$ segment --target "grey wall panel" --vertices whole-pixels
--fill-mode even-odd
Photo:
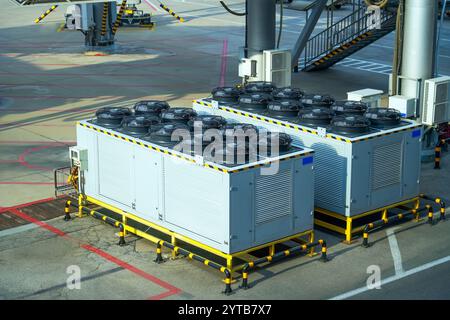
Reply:
[[[112,137],[104,135],[98,135],[97,139],[98,143],[97,147],[98,151],[98,170],[99,194],[107,198],[117,201],[130,208],[134,207],[135,198],[134,193],[135,182],[134,175],[134,146],[124,141],[120,141]]]
[[[134,181],[136,181],[135,192],[135,209],[139,214],[141,218],[151,221],[155,221],[162,220],[159,195],[162,186],[161,184],[160,169],[162,165],[162,155],[157,153],[153,153],[138,146],[134,145]]]
[[[204,170],[204,168],[196,165],[186,164],[166,158],[164,162],[165,169],[164,176],[164,211],[165,221],[172,224],[222,245],[228,240],[229,229],[228,224],[229,201],[228,197],[229,191],[229,182],[228,175],[217,171],[209,170]]]

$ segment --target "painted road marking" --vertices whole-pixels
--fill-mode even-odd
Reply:
[[[34,218],[22,212],[15,208],[9,208],[9,211],[17,216],[53,233],[63,238],[71,241],[80,245],[80,247],[97,255],[112,263],[117,265],[149,281],[167,290],[166,291],[148,298],[152,300],[157,300],[180,293],[182,290],[136,267],[127,263],[119,258],[115,257],[100,249],[82,241],[47,223]]]
[[[356,69],[385,75],[389,75],[392,71],[392,67],[391,65],[374,62],[360,59],[348,58],[346,58],[336,64],[336,66],[340,66],[348,68]]]
[[[399,228],[398,227],[394,228],[391,228],[385,231],[387,235],[394,263],[395,273],[396,275],[400,275],[404,273],[404,271],[402,263],[402,259],[400,251],[397,240],[395,235],[395,231]]]
[[[392,276],[385,279],[380,282],[382,286],[399,280],[423,271],[430,269],[434,267],[445,263],[450,262],[450,255],[445,257],[441,258],[406,271],[401,274]],[[328,300],[342,300],[350,298],[362,293],[366,292],[373,289],[370,289],[365,286],[339,295],[334,297]]]

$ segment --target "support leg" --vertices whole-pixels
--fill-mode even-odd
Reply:
[[[347,216],[346,227],[345,234],[346,238],[345,241],[347,244],[351,243],[352,237],[352,218],[348,217]]]

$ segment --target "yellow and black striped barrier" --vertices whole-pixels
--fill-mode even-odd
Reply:
[[[104,2],[103,7],[102,23],[101,30],[101,36],[105,36],[106,34],[107,21],[108,13],[108,9],[109,5],[108,2]]]
[[[186,21],[182,18],[178,15],[172,10],[165,5],[161,3],[160,2],[160,7],[163,9],[179,21],[182,22]]]
[[[430,201],[431,201],[439,205],[441,207],[439,208],[440,214],[440,220],[445,220],[445,213],[446,207],[445,203],[442,198],[438,197],[430,196],[428,196],[424,194],[420,194],[419,196],[424,199]]]
[[[84,211],[87,214],[112,226],[118,228],[119,228],[119,241],[117,245],[122,246],[126,245],[125,238],[125,230],[124,225],[120,222],[108,216],[98,212],[94,210],[89,209],[88,207],[73,203],[70,200],[66,202],[65,211],[66,215],[68,215],[70,205],[71,205],[77,208],[82,212]],[[70,215],[68,219],[64,218],[64,220],[68,221],[70,219]]]
[[[438,143],[435,147],[435,154],[434,169],[440,169],[441,155],[442,147],[445,146],[447,140],[443,139],[438,142]]]
[[[376,228],[381,227],[389,223],[397,222],[398,221],[413,216],[418,222],[420,217],[421,212],[426,212],[427,222],[431,227],[434,223],[433,218],[434,215],[432,205],[428,204],[421,208],[415,208],[407,210],[405,212],[394,215],[390,217],[386,217],[371,223],[365,225],[363,229],[363,241],[362,246],[366,248],[370,247],[369,240],[369,233],[372,229]],[[437,197],[428,196],[424,194],[420,194],[419,197],[426,200],[434,202],[440,206],[440,216],[439,220],[444,222],[445,218],[445,202],[441,198]]]
[[[43,20],[46,17],[58,7],[58,5],[54,5],[52,6],[38,17],[34,21],[36,24]]]
[[[248,281],[248,275],[250,270],[256,266],[265,263],[270,263],[281,260],[293,254],[297,253],[306,252],[310,249],[320,245],[321,247],[321,256],[320,260],[323,262],[329,261],[327,254],[327,245],[325,240],[319,240],[316,242],[306,244],[302,244],[280,252],[270,255],[261,258],[253,261],[251,261],[245,264],[242,270],[242,282],[240,288],[245,290],[250,288]]]
[[[222,292],[227,295],[232,293],[231,283],[232,281],[231,274],[230,270],[223,266],[219,264],[205,258],[199,255],[195,254],[180,247],[176,246],[171,243],[161,240],[157,244],[157,258],[153,261],[157,263],[161,263],[164,261],[162,257],[162,246],[164,246],[172,251],[177,254],[180,254],[192,260],[195,260],[202,263],[207,266],[211,267],[225,274],[225,290]]]
[[[64,217],[64,221],[67,221],[71,219],[70,213],[70,209],[69,209],[71,204],[71,200],[67,200],[65,204],[64,213],[65,213]]]
[[[127,0],[123,0],[119,9],[119,11],[117,14],[117,16],[114,24],[112,29],[112,33],[114,36],[120,24],[122,17],[124,11],[126,6]]]

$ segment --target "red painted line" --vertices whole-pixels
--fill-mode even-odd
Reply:
[[[61,230],[60,230],[46,223],[25,214],[14,208],[8,210],[18,216],[24,220],[28,221],[37,225],[49,231],[58,235],[58,236],[65,237],[68,235]]]
[[[169,296],[171,296],[177,294],[181,292],[181,290],[177,292],[176,292],[173,290],[169,290],[160,294],[149,297],[147,300],[160,300]]]
[[[164,297],[175,294],[180,292],[181,290],[158,278],[147,273],[142,270],[135,267],[99,249],[87,244],[81,246],[83,248],[96,254],[111,262],[116,264],[121,267],[130,271],[170,291],[166,292],[168,293],[164,293]],[[158,297],[162,296],[162,294],[155,296]]]
[[[133,273],[168,290],[168,291],[158,295],[152,296],[148,299],[161,299],[173,295],[180,293],[182,290],[146,272],[115,257],[100,249],[85,243],[81,245],[81,249],[82,248],[96,254],[101,257],[108,261],[117,265]],[[68,235],[63,231],[48,224],[42,221],[36,219],[25,214],[14,208],[13,208],[8,211],[10,211],[21,218],[25,220],[35,224],[55,234],[64,238],[71,239],[78,241],[78,239]]]
[[[47,171],[51,171],[54,169],[52,168],[40,166],[32,165],[26,161],[26,157],[30,154],[38,151],[54,147],[60,147],[57,145],[45,145],[37,147],[26,149],[23,153],[19,155],[18,160],[19,164],[30,169],[35,170]]]
[[[226,39],[223,40],[223,45],[221,59],[221,69],[219,86],[222,87],[225,85],[225,79],[227,64],[227,58],[228,44],[228,40]]]

